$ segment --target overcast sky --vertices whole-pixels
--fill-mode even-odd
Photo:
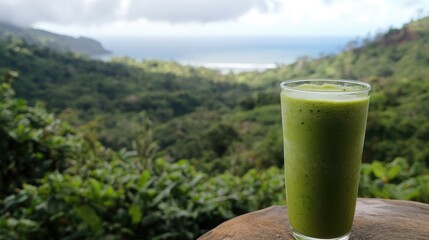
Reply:
[[[296,35],[337,35],[364,36],[368,33],[384,30],[391,26],[398,27],[407,22],[412,18],[429,15],[429,0],[63,0],[0,0],[0,20],[11,22],[24,26],[31,26],[55,32],[76,36],[80,35],[94,37],[123,36],[164,36],[169,35],[192,36],[199,35],[268,36],[279,35],[283,36]]]

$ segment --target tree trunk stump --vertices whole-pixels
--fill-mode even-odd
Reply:
[[[356,211],[350,239],[362,239],[411,240],[429,240],[429,204],[399,200],[390,200],[359,198],[357,202]],[[273,206],[264,209],[239,216],[225,222],[203,235],[197,240],[255,240],[262,239],[267,240],[290,239],[294,239],[289,228],[289,223],[287,215],[287,207],[283,206]]]

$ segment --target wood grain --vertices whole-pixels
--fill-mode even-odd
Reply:
[[[350,240],[355,240],[359,239],[396,240],[429,240],[429,204],[425,204],[411,201],[373,199],[359,198],[357,204],[356,211]],[[287,207],[283,206],[273,206],[268,208],[242,215],[225,222],[202,236],[197,240],[263,240],[294,239],[288,226],[287,211]]]

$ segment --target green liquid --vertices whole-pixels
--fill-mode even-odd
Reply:
[[[360,167],[368,109],[369,97],[365,96],[328,99],[317,98],[309,93],[289,93],[285,90],[281,93],[285,160],[286,188],[289,220],[294,231],[309,236],[319,238],[332,238],[342,236],[350,232],[354,216],[359,179]],[[317,91],[334,91],[331,85],[323,88],[317,87]],[[312,85],[306,85],[303,89],[311,89]]]

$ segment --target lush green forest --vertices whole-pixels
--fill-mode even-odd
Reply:
[[[266,71],[224,75],[214,70],[184,66],[173,62],[140,61],[124,58],[107,62],[88,59],[73,53],[58,53],[51,49],[34,46],[16,38],[11,38],[0,43],[0,239],[193,239],[223,221],[239,214],[276,204],[284,204],[283,155],[279,98],[279,85],[283,80],[301,78],[337,78],[358,79],[371,83],[373,88],[371,99],[359,192],[360,196],[415,200],[429,203],[429,50],[429,21],[427,17],[370,38],[350,42],[340,54],[312,59],[304,56],[292,64]]]

